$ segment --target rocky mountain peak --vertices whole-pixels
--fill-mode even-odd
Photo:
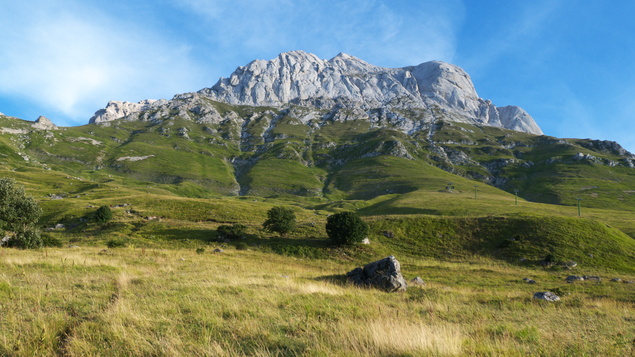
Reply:
[[[402,116],[403,111],[418,111],[418,121],[427,122],[440,119],[450,121],[494,126],[536,134],[543,133],[530,115],[519,107],[511,106],[499,108],[489,101],[479,98],[469,75],[458,66],[438,61],[425,62],[418,65],[400,68],[387,68],[373,65],[348,54],[340,53],[329,60],[324,60],[313,54],[302,51],[283,52],[272,60],[255,60],[244,66],[239,67],[227,78],[221,78],[214,86],[197,91],[197,96],[234,105],[285,107],[292,105],[300,105],[322,111],[334,112],[343,106],[365,118],[372,117],[377,110],[403,123],[398,126],[407,130],[422,125]],[[157,101],[148,100],[137,103],[121,102],[110,102],[107,107],[95,113],[89,122],[94,123],[106,122],[140,112],[167,105],[165,100]],[[193,93],[176,95],[172,101],[192,97]]]

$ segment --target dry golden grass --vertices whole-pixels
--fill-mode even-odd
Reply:
[[[193,250],[115,249],[103,253],[98,247],[41,251],[0,250],[0,355],[19,356],[309,356],[448,356],[479,355],[506,356],[539,355],[549,356],[588,355],[623,356],[634,353],[635,291],[633,285],[604,282],[600,284],[565,284],[562,273],[519,268],[490,261],[448,262],[429,260],[404,259],[402,266],[407,277],[420,276],[428,282],[424,288],[412,287],[404,294],[392,294],[349,286],[332,277],[352,269],[355,264],[332,261],[303,260],[252,251],[227,250],[222,254],[196,254]],[[555,305],[531,300],[532,292],[554,288],[570,293]],[[532,287],[519,280],[528,275],[540,282]]]

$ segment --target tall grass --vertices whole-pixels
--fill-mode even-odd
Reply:
[[[517,267],[481,257],[452,262],[411,257],[402,259],[402,271],[408,279],[420,275],[428,284],[424,287],[411,287],[403,294],[391,294],[346,285],[341,276],[357,264],[344,260],[305,260],[251,250],[239,251],[227,247],[223,253],[197,254],[194,249],[158,249],[120,248],[104,251],[100,248],[50,249],[42,252],[0,249],[0,355],[23,356],[209,356],[320,356],[519,355],[591,355],[624,356],[634,353],[632,324],[635,319],[634,285],[608,282],[610,275],[603,275],[604,282],[564,283],[565,272]],[[562,301],[552,304],[533,301],[534,291],[554,290],[561,294]],[[522,277],[533,277],[539,284],[531,285],[522,282]],[[626,281],[634,276],[618,275]]]

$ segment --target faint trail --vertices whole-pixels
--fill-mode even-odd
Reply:
[[[121,273],[113,282],[113,292],[110,297],[107,304],[103,308],[84,316],[79,316],[74,310],[70,313],[72,318],[68,323],[65,328],[56,335],[58,342],[56,349],[56,355],[60,357],[67,357],[72,356],[69,350],[70,343],[74,337],[75,332],[82,323],[96,320],[98,315],[113,309],[121,301],[122,295],[126,288],[129,280],[129,278],[125,273]]]

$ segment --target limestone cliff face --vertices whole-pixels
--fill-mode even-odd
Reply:
[[[372,118],[381,126],[381,117],[393,117],[404,130],[415,128],[423,122],[429,122],[436,119],[494,126],[536,134],[543,133],[530,115],[519,107],[513,106],[499,108],[490,102],[479,97],[468,74],[461,68],[444,62],[432,61],[413,66],[400,68],[386,68],[372,65],[360,59],[341,53],[329,60],[321,59],[312,54],[300,51],[281,53],[277,58],[268,61],[256,60],[243,67],[239,67],[227,78],[221,78],[214,86],[200,90],[196,96],[236,105],[283,107],[291,105],[299,105],[333,113],[337,119],[337,110],[346,108],[347,113],[358,113],[363,119]],[[110,102],[106,108],[97,112],[90,122],[95,123],[105,122],[143,111],[169,105],[166,100],[156,101],[147,100],[138,103]],[[404,110],[416,110],[419,114],[415,120],[401,115]],[[192,97],[194,92],[175,96],[172,102]]]
[[[99,110],[90,118],[89,123],[100,123],[107,122],[128,116],[129,115],[154,108],[159,107],[168,103],[166,99],[157,100],[147,99],[149,100],[144,100],[137,103],[122,101],[110,101],[105,108]]]

